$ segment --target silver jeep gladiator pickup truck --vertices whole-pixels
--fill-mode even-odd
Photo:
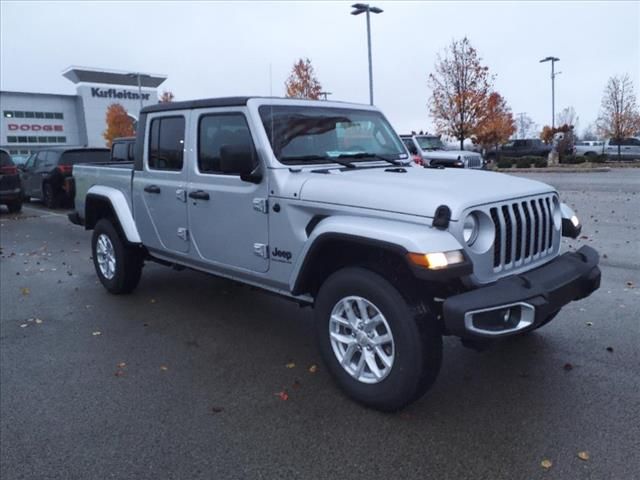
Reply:
[[[582,228],[576,216],[547,184],[503,174],[465,169],[422,168],[409,165],[408,151],[385,117],[375,107],[335,102],[246,97],[168,103],[145,107],[140,114],[133,162],[74,166],[76,211],[69,216],[72,222],[92,231],[92,252],[97,276],[111,294],[129,293],[138,285],[144,261],[191,268],[271,291],[314,308],[318,345],[328,369],[345,392],[360,403],[385,411],[397,410],[421,397],[435,381],[442,361],[442,335],[457,335],[467,344],[526,333],[549,322],[566,303],[586,297],[599,287],[598,253],[589,247],[560,255],[561,235],[576,237]]]

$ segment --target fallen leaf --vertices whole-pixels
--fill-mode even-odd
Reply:
[[[552,463],[550,460],[546,459],[545,459],[541,462],[541,466],[545,469],[548,469],[552,467]]]
[[[30,289],[26,287],[22,287],[21,290],[22,295],[26,296],[30,294]]]
[[[295,363],[293,362],[288,362],[285,366],[287,367],[285,368],[291,369],[295,367]]]
[[[122,370],[118,370],[113,374],[117,377],[120,377],[125,376],[125,372]]]
[[[117,367],[120,369],[124,368],[128,365],[124,362],[121,362],[117,364]]]
[[[225,409],[222,407],[212,406],[211,409],[212,414],[216,414],[221,412]]]
[[[630,288],[634,288],[634,283],[631,281],[627,281],[626,284],[627,287]]]
[[[42,324],[43,322],[43,320],[38,318],[36,318],[35,321],[36,324]]]
[[[577,457],[584,461],[590,460],[589,459],[590,457],[588,453],[589,452],[583,451],[579,452],[578,451]]]
[[[25,328],[29,325],[25,323],[24,323],[20,325],[21,328]]]
[[[160,368],[161,371],[167,371],[168,369],[169,368],[165,365],[161,365]]]
[[[593,323],[589,321],[587,323],[586,321],[586,325],[590,327],[593,326]]]
[[[316,373],[318,368],[317,365],[313,364],[309,367],[308,371],[311,373]]]
[[[565,363],[563,367],[564,370],[567,371],[571,371],[573,369],[573,365],[570,363]]]
[[[613,348],[609,346],[610,347],[606,347],[606,350],[609,352],[613,352]]]
[[[101,332],[99,331],[96,331],[92,332],[93,337],[94,336],[98,336],[101,335]]]
[[[288,400],[289,396],[286,390],[284,390],[274,394],[274,395],[278,396],[281,400],[285,401]]]
[[[154,304],[155,302],[156,304],[156,299],[153,299],[153,297],[150,301],[150,303]]]

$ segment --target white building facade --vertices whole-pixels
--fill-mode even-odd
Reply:
[[[63,76],[76,84],[76,95],[69,95],[6,91],[0,91],[0,147],[14,154],[27,154],[45,147],[58,146],[77,146],[104,147],[106,143],[103,134],[106,128],[106,113],[109,106],[115,103],[121,104],[133,119],[138,119],[140,107],[158,103],[157,87],[167,79],[165,75],[134,73],[83,67],[70,67],[63,72]]]

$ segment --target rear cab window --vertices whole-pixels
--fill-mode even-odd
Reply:
[[[60,158],[59,165],[74,165],[80,163],[97,163],[108,162],[110,157],[110,151],[107,149],[97,149],[93,150],[72,150],[63,152]]]
[[[183,166],[184,136],[185,138],[185,120],[184,116],[168,116],[164,117],[156,117],[151,120],[149,131],[148,155],[147,162],[148,168],[152,170],[169,171],[177,172],[182,170]]]

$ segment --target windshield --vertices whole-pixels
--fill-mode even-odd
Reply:
[[[419,145],[422,150],[445,150],[445,146],[439,137],[433,137],[417,136],[416,139]]]
[[[260,115],[274,154],[279,161],[286,164],[342,163],[337,159],[348,158],[349,162],[368,161],[382,158],[389,161],[408,158],[403,145],[387,121],[379,112],[363,110],[322,107],[310,107],[270,105],[264,105],[259,108]]]
[[[91,163],[110,162],[110,151],[106,149],[97,149],[95,150],[74,150],[63,152],[60,162],[61,165],[74,165],[78,163]]]

